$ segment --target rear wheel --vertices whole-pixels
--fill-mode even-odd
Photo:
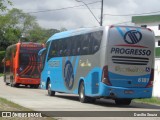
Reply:
[[[118,105],[130,105],[131,101],[131,99],[115,99],[115,103]]]
[[[14,83],[14,81],[12,77],[10,79],[10,86],[13,87],[19,87],[19,84],[18,83]]]
[[[30,85],[30,88],[38,88],[40,86],[38,85]]]
[[[55,95],[55,91],[52,91],[51,89],[51,85],[50,80],[47,85],[48,87],[48,95],[50,96],[54,96]]]
[[[89,101],[89,96],[88,98],[85,94],[85,91],[84,82],[81,82],[79,89],[79,99],[81,103],[85,103]]]
[[[19,84],[13,83],[9,84],[12,86],[10,87],[19,87]]]
[[[34,88],[39,88],[39,85],[34,85]]]
[[[5,85],[9,85],[9,83],[5,83]]]

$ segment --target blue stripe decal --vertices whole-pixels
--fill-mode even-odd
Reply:
[[[68,61],[68,59],[70,58],[66,57],[66,61]]]
[[[136,28],[138,29],[136,30],[140,32],[142,30],[140,28]]]
[[[77,55],[76,60],[74,67],[74,75],[76,75],[78,66],[79,61],[80,57],[78,56]]]
[[[130,31],[130,30],[127,26],[126,28],[127,32]]]
[[[72,65],[73,63],[74,57],[72,56],[70,62],[71,60]]]
[[[116,28],[122,37],[124,37],[124,33],[123,32],[120,28],[121,27],[116,27]]]

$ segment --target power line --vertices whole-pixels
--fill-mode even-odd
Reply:
[[[56,9],[51,9],[38,11],[32,12],[26,12],[29,13],[38,13],[47,12],[51,12],[52,10],[52,12],[61,10],[74,8],[84,6],[86,5],[76,5],[78,6],[73,6],[67,7]],[[99,2],[101,1],[94,1],[96,2],[87,3],[87,5],[94,4]]]
[[[99,25],[100,23],[92,11],[86,3],[82,1],[76,0],[78,2],[82,2],[88,9],[95,19],[98,23]]]
[[[120,15],[116,14],[104,14],[102,15],[113,16],[126,16],[126,17],[130,16],[134,16],[147,15],[151,14],[160,13],[160,11],[154,11],[152,12],[148,12],[137,14],[118,14]]]

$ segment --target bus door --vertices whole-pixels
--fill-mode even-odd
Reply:
[[[52,41],[49,52],[47,62],[48,60],[47,65],[47,71],[46,71],[49,78],[50,76],[51,82],[51,87],[54,91],[54,89],[59,90],[60,85],[61,86],[60,84],[59,86],[62,75],[60,74],[61,72],[59,71],[62,71],[62,59],[63,58],[59,57],[58,42],[59,41]]]

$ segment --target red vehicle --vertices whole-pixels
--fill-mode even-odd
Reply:
[[[13,87],[18,87],[20,84],[25,85],[30,85],[30,87],[37,88],[39,87],[40,81],[40,64],[41,64],[38,58],[38,53],[44,46],[43,44],[30,42],[20,42],[18,43],[7,47],[4,62],[4,81],[6,84],[6,85],[10,84]]]

